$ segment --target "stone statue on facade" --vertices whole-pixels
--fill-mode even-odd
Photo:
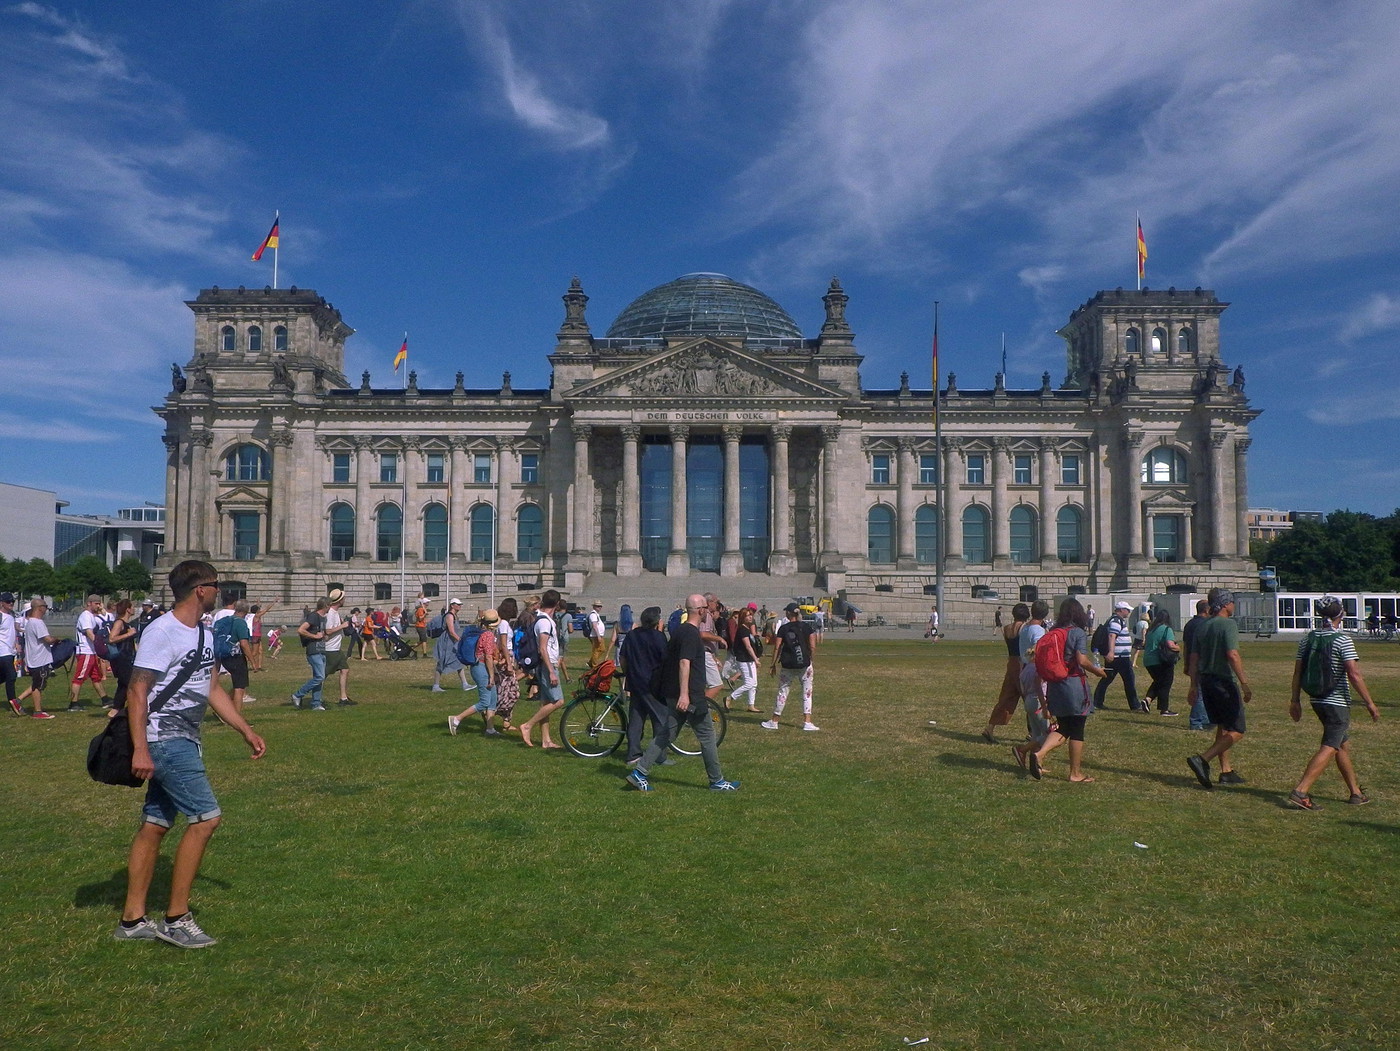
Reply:
[[[171,367],[172,381],[172,391],[177,394],[181,394],[185,392],[187,388],[187,381],[178,363],[172,363]]]

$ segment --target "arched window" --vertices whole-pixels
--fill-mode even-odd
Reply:
[[[520,508],[517,518],[517,561],[525,563],[538,563],[543,561],[543,515],[540,506],[527,503]]]
[[[332,505],[329,515],[329,545],[328,558],[332,561],[348,561],[354,553],[356,526],[354,508],[343,502]]]
[[[1177,352],[1182,355],[1189,355],[1192,351],[1192,330],[1188,327],[1183,326],[1178,332],[1177,339]]]
[[[1009,552],[1013,564],[1029,564],[1038,560],[1037,523],[1037,516],[1035,511],[1027,505],[1021,504],[1012,508],[1009,517]]]
[[[1140,336],[1137,328],[1129,328],[1125,337],[1125,347],[1126,353],[1130,356],[1137,356],[1140,351]]]
[[[274,351],[283,352],[288,349],[288,331],[285,326],[279,325],[274,328]]]
[[[989,532],[989,518],[987,510],[974,505],[966,508],[962,516],[963,552],[965,561],[970,564],[981,564],[990,563]]]
[[[1072,563],[1084,562],[1082,542],[1082,515],[1076,507],[1064,506],[1057,514],[1056,522],[1057,534],[1057,552],[1061,562]]]
[[[915,515],[915,558],[921,564],[936,564],[938,555],[938,514],[936,506],[924,504],[917,508]]]
[[[230,451],[226,458],[226,481],[254,482],[268,481],[270,477],[269,459],[265,450],[254,444],[243,444]]]
[[[1154,355],[1162,354],[1166,350],[1167,344],[1167,336],[1165,330],[1160,327],[1153,330],[1151,338],[1151,350]]]
[[[1179,450],[1164,445],[1152,450],[1143,460],[1141,470],[1141,481],[1145,484],[1183,484],[1187,482],[1189,473],[1186,458]]]
[[[448,516],[446,507],[438,503],[431,503],[424,509],[423,522],[423,560],[429,562],[446,562],[448,554]]]
[[[224,325],[221,330],[221,346],[223,351],[234,351],[236,348],[236,331],[234,327],[230,325]]]
[[[895,562],[894,541],[894,511],[886,505],[875,505],[868,513],[868,561],[873,564],[889,564]]]
[[[256,353],[262,351],[263,339],[263,335],[262,328],[257,325],[251,325],[248,329],[248,351]]]
[[[381,561],[397,561],[401,558],[402,546],[403,516],[400,508],[393,504],[385,504],[380,508],[376,518],[376,560]]]
[[[471,510],[469,518],[469,562],[489,562],[493,560],[494,537],[494,509],[488,504],[479,504]]]

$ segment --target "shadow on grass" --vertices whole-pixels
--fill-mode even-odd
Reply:
[[[80,908],[110,908],[121,910],[124,906],[127,887],[127,869],[123,866],[115,870],[103,881],[78,885],[74,893],[74,906]],[[163,854],[158,859],[148,896],[151,903],[168,901],[173,867],[172,861]],[[229,882],[201,874],[196,879],[196,885],[205,884],[227,889],[231,886]]]
[[[948,766],[970,769],[1019,770],[1011,759],[1009,753],[1009,746],[1005,749],[999,749],[997,755],[988,754],[985,758],[977,758],[955,753],[943,753],[935,757],[936,761]],[[1005,753],[1006,759],[1001,759],[1001,753]]]
[[[929,734],[943,737],[952,740],[983,745],[990,747],[998,747],[1003,744],[1000,740],[994,745],[987,741],[980,732],[976,733],[970,733],[952,730],[937,726],[927,726],[926,730]],[[1006,740],[1005,744],[1008,748],[1013,741]]]

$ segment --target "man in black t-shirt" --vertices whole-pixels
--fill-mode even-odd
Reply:
[[[804,731],[814,732],[820,729],[812,720],[814,652],[817,640],[813,626],[802,619],[800,608],[795,602],[786,607],[787,620],[775,631],[775,646],[769,674],[777,674],[781,664],[781,672],[772,718],[760,724],[763,729],[775,730],[779,729],[779,719],[785,706],[790,686],[794,679],[800,679],[803,693]]]
[[[671,635],[662,669],[661,695],[666,705],[666,720],[637,764],[625,777],[638,790],[650,791],[649,773],[665,752],[683,721],[691,726],[700,744],[703,762],[713,791],[736,791],[740,782],[724,780],[718,760],[714,726],[710,716],[706,688],[705,646],[700,629],[701,618],[708,608],[703,594],[688,596],[685,605],[686,619]]]
[[[1189,673],[1192,665],[1191,658],[1195,648],[1196,635],[1202,625],[1207,621],[1208,601],[1202,598],[1196,605],[1196,615],[1189,619],[1183,627],[1181,652],[1180,656],[1182,668]],[[1199,684],[1192,675],[1189,679],[1187,702],[1190,706],[1189,724],[1191,730],[1208,730],[1212,727],[1199,692]]]

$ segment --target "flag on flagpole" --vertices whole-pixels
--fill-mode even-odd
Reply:
[[[267,236],[252,257],[252,261],[259,261],[267,248],[277,249],[279,245],[279,234],[280,216],[274,219],[274,222]]]
[[[1137,272],[1139,287],[1145,276],[1145,265],[1148,257],[1148,253],[1140,217],[1137,224]]]
[[[407,338],[405,337],[393,360],[393,368],[396,373],[399,370],[400,366],[405,363],[408,355]]]

